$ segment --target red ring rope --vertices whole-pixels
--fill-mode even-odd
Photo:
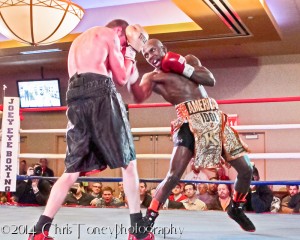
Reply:
[[[256,103],[278,102],[283,102],[300,101],[300,97],[298,96],[296,97],[290,97],[272,98],[268,98],[248,99],[243,99],[223,100],[217,100],[217,103],[221,105],[222,104],[229,104]],[[169,103],[146,103],[144,104],[128,104],[128,108],[141,108],[160,107],[168,107],[173,105]]]
[[[286,97],[270,98],[266,98],[246,99],[242,99],[222,100],[217,100],[217,103],[221,105],[222,104],[233,104],[254,103],[259,103],[280,102],[285,102],[300,101],[300,96],[297,96],[293,97]],[[57,107],[37,108],[23,108],[22,107],[21,112],[38,112],[59,111],[66,111],[68,107],[64,106],[61,106],[63,107]],[[143,108],[162,107],[169,107],[173,105],[169,103],[144,103],[142,104],[128,104],[128,108]],[[3,108],[2,104],[0,105],[0,112]]]

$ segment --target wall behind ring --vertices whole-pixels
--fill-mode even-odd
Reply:
[[[216,87],[206,87],[210,96],[218,100],[225,99],[266,98],[278,97],[299,96],[300,84],[300,55],[284,55],[280,56],[268,56],[256,58],[208,59],[202,60],[202,64],[212,71],[217,81]],[[299,123],[300,115],[300,102],[288,102],[284,103],[267,103],[220,105],[221,109],[225,112],[238,114],[239,125],[274,124],[286,124]],[[264,135],[264,141],[258,146],[252,141],[247,142],[250,146],[254,146],[253,153],[257,149],[264,152],[300,152],[300,130],[273,130],[260,132]],[[266,160],[257,161],[261,175],[261,180],[294,180],[300,178],[300,159]],[[163,108],[129,109],[131,127],[165,127],[170,125],[170,121],[176,117],[174,107]],[[22,135],[21,152],[42,153],[64,153],[65,149],[64,135],[54,134],[29,134]],[[7,85],[6,96],[17,96],[16,80],[39,79],[41,66],[35,65],[31,66],[26,65],[15,68],[0,67],[1,73],[0,83]],[[21,128],[26,129],[53,128],[65,128],[67,123],[65,112],[42,112],[37,113],[24,113],[25,120],[21,122]],[[160,136],[163,141],[151,141],[151,136],[145,136],[143,140],[146,145],[136,142],[138,153],[171,153],[172,145],[168,135]],[[58,77],[61,82],[61,96],[64,101],[68,78],[66,64],[51,64],[43,67],[45,78]],[[168,165],[166,160],[153,161],[146,164],[152,168],[152,177],[163,177],[167,170]],[[63,170],[63,159],[49,161],[50,167],[54,169],[57,175],[61,174]],[[118,88],[122,94],[125,103],[133,103],[133,99],[125,88]],[[141,74],[152,70],[149,66],[140,61],[139,69]],[[142,167],[143,162],[139,160],[140,177],[149,177],[149,171],[145,172]],[[147,102],[165,102],[160,96],[154,94]],[[104,176],[120,176],[120,170],[105,171]],[[35,159],[29,159],[29,162],[35,162]]]

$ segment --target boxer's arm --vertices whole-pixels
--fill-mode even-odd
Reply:
[[[190,54],[186,56],[185,55],[186,63],[194,67],[194,70],[190,78],[193,81],[199,84],[206,86],[214,86],[216,82],[216,81],[212,73],[206,68],[202,66],[200,60],[196,57],[193,55]]]
[[[215,84],[215,80],[212,74],[209,70],[202,66],[201,65],[200,61],[196,57],[192,55],[188,55],[187,57],[184,57],[179,54],[172,52],[167,52],[163,59],[162,58],[161,67],[162,71],[167,73],[170,72],[176,73],[185,77],[198,84],[200,84],[206,86],[214,86]]]
[[[133,94],[135,102],[140,103],[144,101],[150,97],[152,93],[155,83],[152,81],[154,76],[156,75],[156,72],[151,72],[143,75],[140,81],[135,82],[132,86],[131,84],[131,91]]]
[[[118,84],[122,86],[126,84],[130,75],[131,75],[132,70],[133,66],[133,62],[132,60],[128,58],[124,58],[124,57],[121,51],[119,38],[116,33],[112,32],[110,33],[107,39],[108,51],[108,61],[109,67],[112,72],[113,76],[113,80]]]

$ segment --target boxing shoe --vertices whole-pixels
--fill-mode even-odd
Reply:
[[[229,206],[227,213],[229,216],[231,218],[239,224],[242,229],[246,231],[253,232],[256,230],[254,225],[251,221],[245,214],[242,207],[242,205],[243,204],[232,201]]]
[[[147,209],[146,214],[143,218],[144,223],[145,221],[146,226],[152,228],[154,224],[156,218],[158,217],[159,213],[151,209]]]
[[[128,240],[155,240],[154,234],[151,232],[149,232],[147,236],[143,238],[137,238],[134,234],[130,233],[129,234]]]
[[[49,232],[48,231],[44,231],[44,232],[36,234],[33,234],[29,235],[29,236],[28,240],[53,240],[55,239],[49,236]]]

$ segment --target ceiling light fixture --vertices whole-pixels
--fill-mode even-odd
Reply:
[[[70,33],[78,24],[83,17],[84,11],[80,6],[73,3],[69,0],[9,0],[11,1],[4,0],[0,0],[0,32],[8,38],[24,43],[36,46],[50,44],[60,39]]]

